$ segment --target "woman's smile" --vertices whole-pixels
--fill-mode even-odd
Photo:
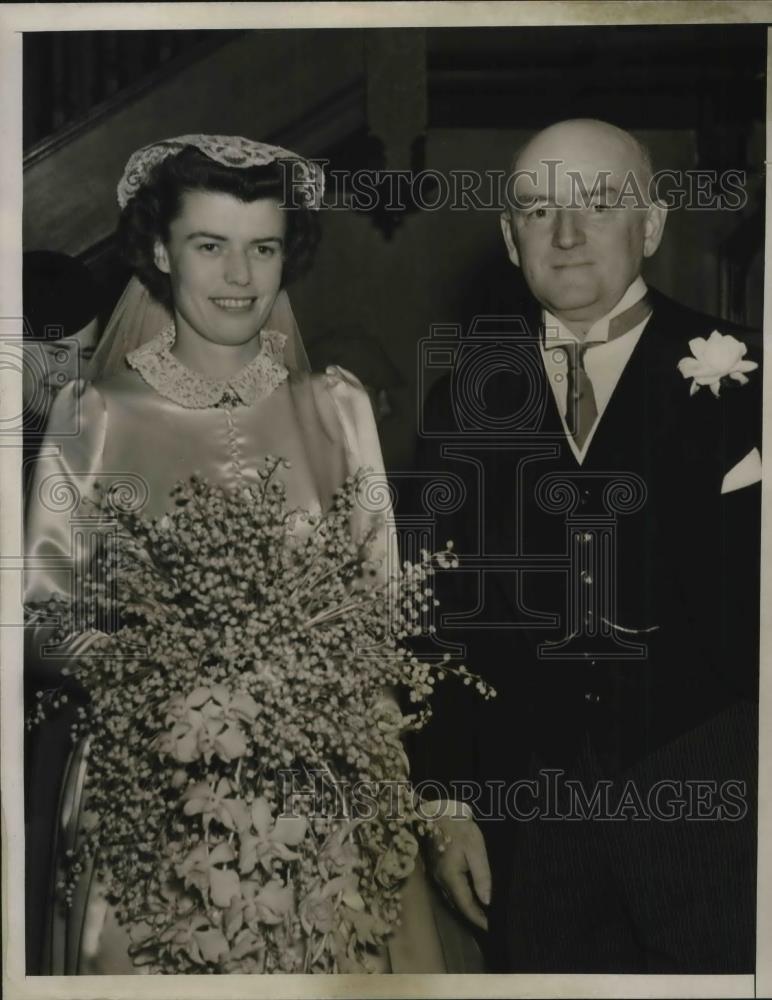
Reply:
[[[211,300],[217,307],[227,312],[246,312],[252,307],[256,300],[254,295],[249,297],[213,297]]]

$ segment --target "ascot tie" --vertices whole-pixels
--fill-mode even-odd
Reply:
[[[643,322],[651,315],[652,308],[649,296],[646,295],[626,310],[609,320],[607,341],[592,341],[585,343],[573,342],[555,345],[566,354],[568,366],[567,379],[566,424],[579,449],[582,448],[598,416],[597,406],[592,384],[585,368],[584,359],[587,350],[618,338]]]

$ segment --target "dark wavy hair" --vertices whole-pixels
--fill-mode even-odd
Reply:
[[[189,191],[211,191],[230,195],[246,203],[266,198],[277,198],[286,216],[282,287],[309,269],[320,235],[318,213],[305,207],[292,205],[290,175],[284,164],[276,162],[242,169],[221,165],[194,147],[187,147],[175,156],[167,157],[153,168],[146,183],[141,186],[122,211],[117,231],[121,251],[126,261],[154,298],[172,311],[172,300],[169,276],[159,270],[155,263],[154,247],[157,239],[168,242],[171,222],[180,214],[183,194]]]

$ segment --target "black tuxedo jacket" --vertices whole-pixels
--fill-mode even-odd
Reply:
[[[748,345],[747,358],[760,362],[760,338],[716,318],[699,314],[651,290],[654,311],[614,391],[581,466],[568,445],[540,355],[540,308],[531,300],[516,315],[498,323],[494,337],[472,332],[457,342],[454,368],[434,385],[427,398],[415,469],[463,483],[464,502],[437,523],[437,540],[453,537],[462,566],[439,580],[440,638],[466,647],[466,663],[496,686],[499,698],[484,704],[465,688],[446,686],[436,699],[434,718],[413,746],[415,780],[509,782],[522,774],[535,754],[543,764],[568,769],[588,739],[610,774],[620,773],[741,699],[757,699],[758,661],[760,485],[721,494],[723,476],[761,440],[761,366],[744,386],[725,379],[718,397],[706,386],[693,393],[677,367],[695,337],[732,333]]]

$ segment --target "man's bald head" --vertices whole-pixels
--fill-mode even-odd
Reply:
[[[557,123],[535,134],[517,153],[508,192],[510,207],[502,216],[502,231],[512,261],[521,268],[529,288],[545,308],[580,334],[613,309],[640,273],[642,261],[658,249],[667,211],[648,196],[653,171],[647,150],[633,136],[612,124],[592,119],[574,119]]]
[[[620,164],[635,177],[644,192],[648,190],[653,174],[653,166],[650,153],[646,146],[630,133],[612,124],[596,119],[568,119],[554,124],[532,135],[516,152],[513,159],[513,174],[532,168],[534,161],[572,160],[574,168],[587,159],[597,160],[599,153]]]

